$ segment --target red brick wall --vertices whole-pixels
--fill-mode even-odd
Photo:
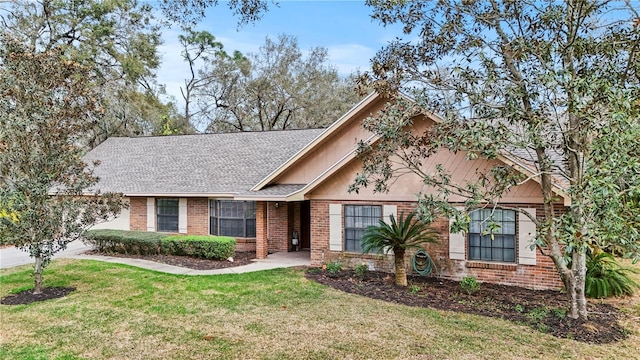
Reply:
[[[130,200],[130,229],[136,231],[147,231],[147,197],[131,197]]]
[[[562,287],[562,283],[550,258],[544,255],[538,250],[536,258],[536,265],[524,265],[458,260],[451,260],[448,253],[449,243],[449,223],[447,219],[439,219],[431,225],[440,232],[440,242],[436,244],[427,244],[425,248],[433,260],[436,266],[436,276],[452,279],[459,280],[468,275],[474,276],[480,281],[538,289],[557,289]],[[311,200],[311,262],[314,267],[333,260],[338,260],[348,266],[354,266],[362,262],[381,271],[393,272],[393,262],[391,256],[373,255],[329,251],[329,203],[347,204],[396,205],[398,215],[403,211],[406,213],[414,209],[416,203],[406,202],[365,202],[343,201],[329,201]],[[518,207],[536,208],[538,217],[542,217],[542,205],[529,205],[517,204]],[[412,270],[410,258],[413,254],[408,254],[406,262],[410,274]],[[557,212],[562,212],[564,207],[558,206]]]
[[[209,235],[209,200],[206,198],[187,198],[187,233],[195,235]]]
[[[268,246],[268,250],[270,253],[275,252],[287,252],[289,245],[289,208],[289,204],[285,202],[267,202],[268,225],[267,230]]]
[[[187,198],[187,233],[191,235],[209,235],[209,198]],[[147,231],[147,197],[132,197],[130,200],[130,230]],[[256,239],[250,238],[237,238],[236,251],[256,251]],[[257,231],[260,231],[258,227]]]
[[[256,202],[256,256],[259,260],[267,257],[268,250],[267,247],[268,243],[267,234],[267,225],[266,208],[269,203],[265,202]]]

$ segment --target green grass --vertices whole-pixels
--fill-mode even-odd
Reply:
[[[637,320],[626,322],[632,333],[624,342],[600,346],[559,339],[506,321],[478,316],[396,305],[340,292],[306,280],[300,270],[284,269],[235,275],[191,276],[168,275],[121,265],[90,261],[58,260],[45,271],[45,286],[75,286],[77,290],[64,298],[26,305],[14,306],[0,305],[0,359],[346,359],[479,359],[634,358],[640,347]],[[29,286],[32,281],[30,267],[21,267],[0,271],[0,297]],[[624,305],[630,319],[639,315],[638,300]]]

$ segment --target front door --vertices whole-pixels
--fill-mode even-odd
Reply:
[[[301,205],[300,216],[301,225],[300,229],[301,233],[300,236],[300,245],[301,249],[306,250],[310,250],[311,230],[310,224],[311,220],[311,216],[310,201],[306,200],[308,201],[303,201]]]

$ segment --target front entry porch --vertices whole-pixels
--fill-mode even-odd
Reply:
[[[310,201],[304,201],[289,202],[279,201],[258,201],[256,204],[256,257],[259,259],[266,259],[268,254],[272,254],[280,252],[301,252],[300,256],[310,257],[309,252],[311,245],[311,220]]]

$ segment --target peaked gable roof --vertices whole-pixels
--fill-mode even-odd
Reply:
[[[321,142],[340,130],[344,125],[354,121],[359,112],[381,101],[389,100],[374,92],[370,94],[329,127],[319,136],[313,140],[287,161],[264,178],[251,189],[256,195],[264,192],[268,189],[284,185],[277,184],[277,177],[295,167],[304,156],[318,147]],[[327,166],[325,170],[308,183],[299,185],[295,188],[287,187],[288,193],[282,192],[289,200],[302,200],[308,192],[319,186],[325,181],[357,158],[357,147],[354,146],[334,163]],[[537,183],[541,180],[536,176],[538,172],[527,157],[522,157],[523,151],[503,151],[496,159],[514,168]],[[566,184],[556,176],[554,176],[553,190],[564,199],[565,205],[570,205],[570,199],[566,194]],[[440,123],[444,120],[435,114],[430,113],[424,115],[436,123]],[[372,134],[363,141],[370,143],[374,143],[379,139],[378,135]],[[404,94],[399,94],[409,101],[415,101]]]
[[[84,159],[89,163],[99,159],[100,165],[95,168],[95,174],[101,179],[97,187],[104,192],[120,192],[129,196],[231,196],[249,192],[249,189],[286,161],[312,140],[322,133],[323,129],[278,131],[166,136],[130,138],[110,138],[85,155]]]

